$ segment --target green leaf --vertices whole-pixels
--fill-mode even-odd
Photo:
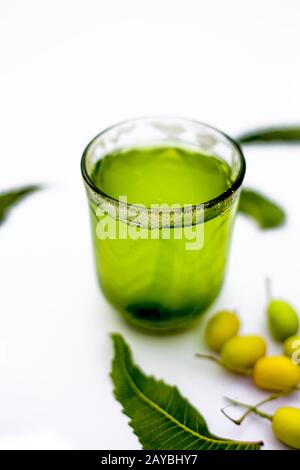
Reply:
[[[266,229],[275,228],[282,226],[286,220],[286,216],[284,210],[273,201],[272,201],[262,194],[250,189],[243,189],[241,193],[238,210],[249,217],[253,218],[262,229]]]
[[[14,190],[2,193],[0,193],[0,224],[3,222],[9,211],[12,207],[20,201],[26,196],[40,189],[40,187],[36,185],[31,185],[33,186],[28,186],[24,187]]]
[[[245,133],[236,139],[243,144],[254,144],[283,143],[300,143],[300,126],[293,126],[291,127],[279,127],[265,128],[259,129]]]
[[[186,399],[182,397],[177,388],[166,384],[144,374],[132,361],[130,349],[120,334],[112,334],[115,353],[112,368],[112,378],[114,385],[115,398],[122,404],[124,413],[130,418],[130,424],[144,449],[149,450],[259,450],[262,442],[243,442],[221,439],[211,434],[203,417]]]

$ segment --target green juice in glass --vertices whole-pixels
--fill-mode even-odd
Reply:
[[[92,228],[97,274],[101,288],[109,302],[131,322],[144,328],[165,330],[178,328],[184,326],[211,304],[218,294],[223,281],[229,243],[237,202],[237,197],[228,206],[218,211],[218,205],[211,209],[204,209],[202,222],[193,221],[186,227],[183,235],[181,223],[157,226],[145,225],[133,226],[135,236],[125,237],[126,230],[130,224],[119,217],[114,217],[104,212],[97,215],[97,202],[90,200]],[[228,190],[232,184],[232,170],[226,161],[214,155],[209,155],[187,146],[167,146],[160,145],[120,149],[105,156],[95,163],[90,171],[90,178],[94,185],[115,201],[121,196],[126,196],[128,204],[149,208],[153,205],[175,205],[179,207],[200,205],[217,198]],[[101,221],[105,217],[112,218],[116,228],[116,235],[111,237],[98,236],[101,229]],[[196,241],[198,229],[201,236],[201,247],[191,248]],[[118,234],[123,233],[123,238]]]

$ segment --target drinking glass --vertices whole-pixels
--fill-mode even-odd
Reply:
[[[171,330],[185,327],[196,317],[205,311],[218,295],[223,282],[230,242],[241,186],[245,172],[245,161],[239,145],[224,133],[203,123],[177,118],[158,118],[152,117],[122,122],[103,131],[90,142],[83,153],[81,167],[89,205],[96,270],[101,289],[109,303],[134,325],[151,330]],[[223,192],[212,199],[195,204],[169,208],[152,208],[137,204],[129,204],[126,200],[126,194],[120,199],[113,197],[96,184],[92,176],[96,165],[108,155],[128,149],[156,147],[191,148],[204,155],[216,157],[228,166],[230,174],[230,184]],[[178,187],[185,182],[178,180]]]

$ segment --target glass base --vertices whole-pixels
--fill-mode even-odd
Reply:
[[[178,310],[172,311],[152,302],[146,302],[136,303],[128,306],[127,309],[121,309],[114,305],[114,307],[127,323],[141,331],[149,333],[161,334],[176,333],[182,332],[192,328],[198,323],[209,308],[214,303],[215,298],[204,306],[192,309]]]

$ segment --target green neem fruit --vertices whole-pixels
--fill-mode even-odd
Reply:
[[[283,407],[278,409],[275,413],[273,417],[272,424],[272,428],[274,433],[279,440],[285,444],[295,449],[300,449],[300,409],[292,407]]]
[[[300,363],[300,336],[295,335],[290,337],[284,342],[284,354],[289,357],[294,358],[296,363],[297,361],[299,365]]]
[[[214,351],[219,352],[223,346],[227,341],[238,333],[240,326],[240,321],[237,315],[233,312],[224,310],[217,313],[209,320],[206,326],[205,335],[205,339],[208,346]]]
[[[266,352],[266,342],[261,336],[246,335],[244,336],[236,336],[228,340],[224,345],[221,351],[221,363],[228,369],[236,373],[247,374],[252,370],[257,360],[264,356]]]
[[[255,384],[262,389],[274,392],[286,392],[296,387],[300,381],[300,369],[290,358],[282,356],[266,356],[268,357],[263,357],[256,362],[253,371],[253,379]]]
[[[269,322],[269,326],[272,334],[275,340],[280,341],[284,341],[291,336],[297,334],[299,327],[299,319],[297,313],[293,307],[285,301],[279,300],[272,300],[269,304],[267,309],[267,313]]]

